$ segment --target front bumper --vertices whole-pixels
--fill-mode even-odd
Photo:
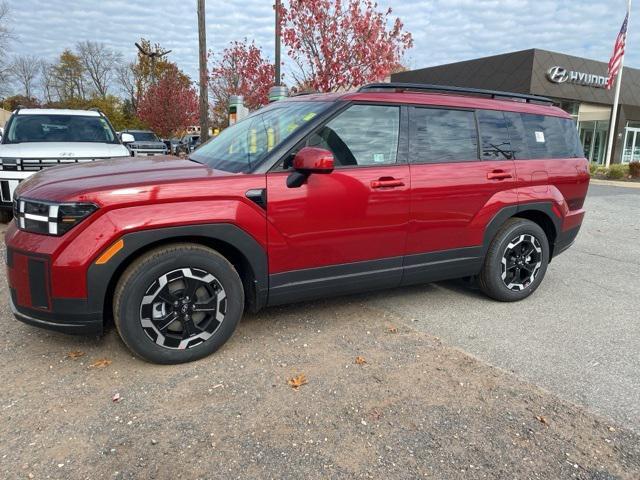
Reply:
[[[102,333],[103,327],[103,313],[96,308],[92,308],[87,298],[60,298],[52,295],[50,259],[47,255],[37,254],[16,250],[7,245],[7,272],[10,294],[10,305],[16,319],[28,324],[70,334],[98,335]]]
[[[13,314],[16,319],[29,325],[47,329],[68,334],[87,335],[102,335],[103,331],[103,321],[101,315],[75,312],[71,314],[71,316],[60,313],[38,311],[15,306],[12,291],[12,297],[10,301],[10,306]]]

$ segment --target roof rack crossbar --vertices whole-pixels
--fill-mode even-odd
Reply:
[[[531,103],[547,104],[551,105],[554,101],[549,98],[540,96],[526,94],[462,87],[441,85],[429,84],[405,83],[376,83],[365,85],[357,91],[364,92],[376,90],[393,90],[406,91],[431,92],[462,94],[480,96],[487,96],[494,99],[510,99],[516,101]]]

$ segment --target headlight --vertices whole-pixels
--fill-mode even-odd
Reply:
[[[49,202],[20,198],[14,199],[14,215],[18,228],[28,232],[49,235],[61,236],[78,224],[92,213],[97,210],[97,206],[91,203],[61,203]]]

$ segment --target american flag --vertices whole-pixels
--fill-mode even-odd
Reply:
[[[606,85],[607,89],[611,89],[620,70],[625,51],[628,21],[629,13],[627,12],[619,34],[618,34],[614,48],[614,51],[608,65],[608,79]]]

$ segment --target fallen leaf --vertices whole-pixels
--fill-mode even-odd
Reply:
[[[85,352],[79,351],[71,351],[66,354],[66,357],[72,359],[76,359],[81,357],[85,355]]]
[[[122,399],[119,393],[116,392],[112,397],[112,402],[119,403]]]
[[[355,363],[359,365],[363,365],[367,363],[363,356],[357,356],[355,359]]]
[[[398,330],[396,327],[388,327],[387,330],[388,333],[395,334],[399,331]]]
[[[112,363],[112,361],[107,359],[99,359],[89,365],[89,368],[104,368],[108,366]]]
[[[548,422],[545,417],[541,416],[536,416],[536,419],[541,423],[545,425],[548,425]]]
[[[307,384],[308,382],[304,373],[302,373],[298,375],[289,379],[288,380],[287,382],[289,386],[296,390],[301,386]]]

